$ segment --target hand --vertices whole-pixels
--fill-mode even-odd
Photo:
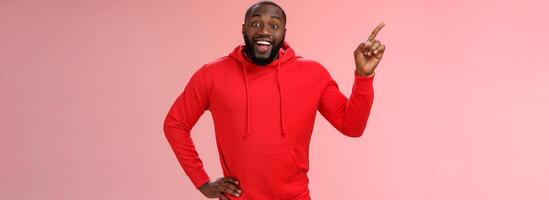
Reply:
[[[381,60],[383,56],[385,50],[385,46],[380,41],[375,39],[375,38],[379,31],[386,25],[382,22],[374,29],[366,42],[361,43],[354,52],[355,61],[356,67],[356,71],[359,75],[368,76],[372,76],[375,69]]]
[[[239,182],[235,179],[231,177],[224,177],[211,181],[211,180],[199,187],[200,192],[205,196],[208,198],[218,198],[221,200],[228,200],[228,198],[223,194],[229,194],[236,197],[239,197],[242,191],[241,190],[239,186]]]

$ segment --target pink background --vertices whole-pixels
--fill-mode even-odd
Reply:
[[[432,1],[340,1],[279,1],[288,14],[287,40],[301,56],[314,59],[326,66],[345,94],[350,94],[354,64],[352,51],[381,20],[387,24],[378,36],[387,46],[387,52],[377,71],[374,84],[376,95],[370,120],[364,136],[359,139],[342,136],[319,114],[311,145],[310,187],[312,199],[427,200],[484,200],[549,199],[549,62],[547,58],[549,42],[548,4],[543,1]],[[194,71],[207,62],[227,54],[242,41],[240,29],[245,9],[255,1],[111,1],[54,1],[0,0],[0,159],[0,199],[63,199],[204,199],[183,173],[162,132],[162,124],[167,111]],[[210,112],[205,113],[193,130],[193,138],[210,177],[221,177]]]

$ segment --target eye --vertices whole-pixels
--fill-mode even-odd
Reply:
[[[258,22],[254,22],[250,25],[252,25],[252,27],[256,27],[256,28],[260,27],[260,24]]]
[[[273,29],[278,29],[279,27],[279,25],[277,24],[272,24],[271,27]]]

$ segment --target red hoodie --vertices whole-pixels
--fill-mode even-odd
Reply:
[[[204,65],[193,74],[183,91],[173,104],[166,117],[164,124],[164,132],[181,166],[196,188],[207,182],[209,178],[197,153],[190,134],[191,130],[204,111],[209,110],[213,119],[217,146],[224,176],[231,176],[239,180],[242,193],[239,198],[225,195],[233,199],[261,200],[265,199],[292,200],[310,199],[307,173],[309,169],[309,146],[317,109],[341,134],[356,138],[362,135],[367,123],[373,100],[372,77],[360,76],[353,71],[355,66],[349,66],[349,71],[354,73],[354,85],[349,99],[340,92],[338,86],[324,67],[317,62],[297,56],[289,45],[285,41],[279,52],[279,58],[268,65],[262,66],[255,65],[244,54],[244,44],[238,45],[231,54]]]

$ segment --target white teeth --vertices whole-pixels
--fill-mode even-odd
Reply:
[[[256,44],[261,45],[271,45],[271,43],[266,41],[257,41]]]

